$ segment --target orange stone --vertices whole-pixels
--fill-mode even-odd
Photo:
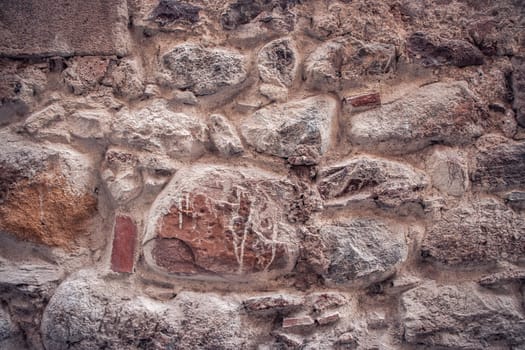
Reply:
[[[137,229],[135,224],[131,218],[126,216],[119,216],[115,217],[114,235],[111,262],[112,271],[129,273],[133,272],[134,259],[137,234]]]

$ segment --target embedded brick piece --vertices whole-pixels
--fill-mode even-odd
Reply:
[[[345,97],[343,100],[344,107],[350,112],[355,112],[370,109],[381,105],[381,98],[379,92],[367,92],[369,93],[358,95]]]
[[[340,315],[339,312],[334,312],[336,313],[332,313],[321,316],[316,319],[316,320],[319,324],[320,325],[325,325],[330,324],[336,322],[340,319]]]
[[[314,324],[314,320],[309,316],[301,316],[297,317],[293,317],[285,318],[283,320],[282,327],[284,328],[301,327],[306,326],[310,326]]]
[[[134,259],[135,245],[136,247],[137,230],[136,225],[130,217],[120,215],[115,218],[114,235],[111,262],[111,267],[114,272],[124,272],[129,273],[133,272]]]

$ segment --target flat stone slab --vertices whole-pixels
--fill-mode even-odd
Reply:
[[[128,16],[126,0],[94,0],[90,1],[46,0],[4,0],[0,9],[0,56],[15,57],[38,56],[38,57],[84,55],[116,55],[123,56],[128,53],[129,43],[127,26]]]

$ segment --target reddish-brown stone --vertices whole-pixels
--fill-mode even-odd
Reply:
[[[350,105],[355,108],[372,107],[381,105],[381,100],[379,92],[372,92],[364,94],[355,96],[345,97],[344,102]]]
[[[336,322],[340,319],[340,314],[337,312],[329,314],[327,314],[319,317],[315,320],[320,324],[318,325],[325,325],[330,324]]]
[[[137,229],[133,220],[129,217],[120,215],[115,218],[114,235],[111,262],[111,267],[113,271],[131,273],[133,270],[135,249],[137,234]]]
[[[314,325],[314,320],[309,316],[297,316],[299,317],[294,317],[284,318],[283,321],[282,326],[283,328],[302,327]]]

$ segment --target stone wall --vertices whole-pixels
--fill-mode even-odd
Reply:
[[[0,349],[112,349],[525,349],[525,3],[520,0],[187,0],[3,0],[0,12]]]

